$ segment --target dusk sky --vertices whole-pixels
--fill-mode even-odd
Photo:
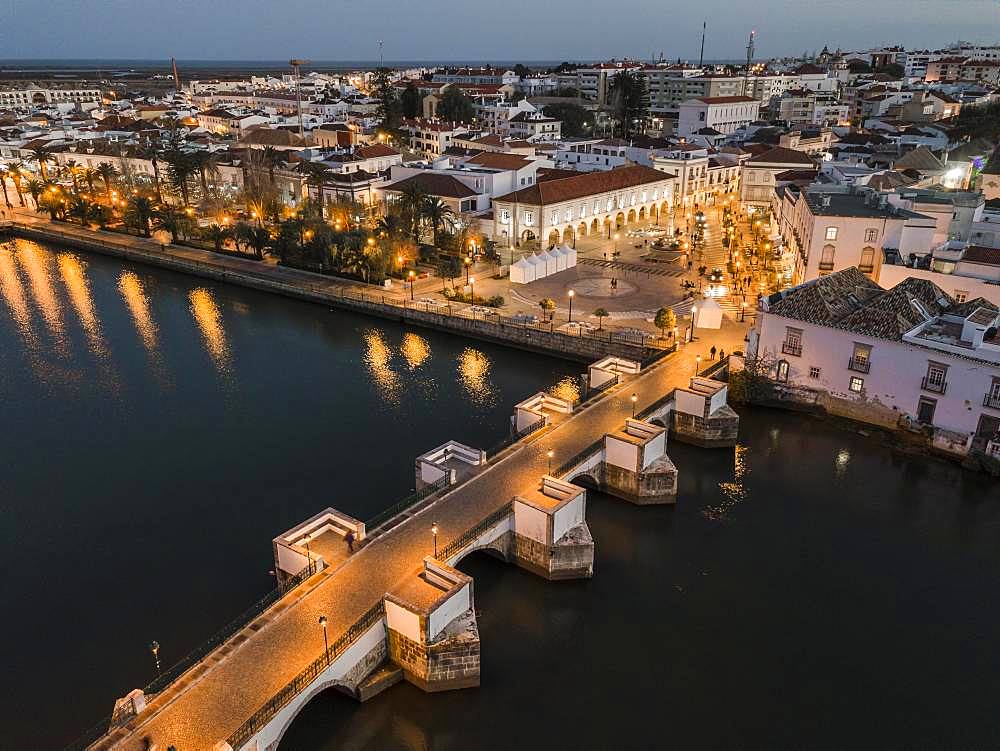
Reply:
[[[758,29],[758,58],[819,49],[826,43],[848,49],[895,42],[910,46],[937,46],[960,39],[994,43],[1000,41],[1000,0],[844,0],[832,3],[774,0],[740,3],[723,0],[704,0],[698,3],[665,3],[652,0],[621,0],[605,7],[568,0],[483,2],[448,0],[386,0],[380,3],[313,0],[0,0],[0,58],[112,58],[283,59],[293,55],[318,60],[378,59],[377,39],[384,39],[386,60],[570,60],[629,56],[647,58],[662,51],[669,58],[697,58],[702,19],[709,19],[706,59],[741,58],[749,29]]]

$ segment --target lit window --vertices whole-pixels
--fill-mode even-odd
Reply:
[[[837,240],[838,229],[837,227],[826,227],[825,238],[827,240]]]
[[[777,363],[777,371],[776,380],[783,382],[787,382],[788,378],[789,366],[788,361],[782,360]]]
[[[864,383],[864,379],[857,377],[852,377],[850,380],[850,391],[856,393],[860,393],[863,389]]]
[[[969,292],[964,290],[955,290],[953,294],[954,299],[958,303],[962,303],[967,301]]]

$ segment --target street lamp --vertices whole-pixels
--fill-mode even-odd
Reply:
[[[409,273],[410,286],[411,296],[411,301],[415,300],[414,299],[414,292],[415,274],[415,270],[410,270]]]
[[[554,451],[550,448],[547,452],[548,466],[548,473],[551,474],[552,466],[552,460],[554,455]]]
[[[437,558],[438,553],[437,544],[438,526],[436,521],[432,523],[431,532],[432,530],[433,539],[434,557]]]
[[[309,569],[309,574],[312,575],[312,561],[311,554],[309,546],[311,535],[306,534],[303,540],[306,549],[307,555],[307,565]]]
[[[632,405],[632,417],[634,420],[636,413],[636,405],[638,397],[634,392],[630,397]]]
[[[328,665],[330,661],[330,656],[328,643],[327,624],[327,618],[324,614],[319,617],[319,623],[322,627],[324,642],[324,650],[327,660]]]
[[[475,277],[469,277],[468,282],[470,286],[470,290],[471,300],[472,304],[475,304],[475,298],[474,289]]]
[[[745,320],[746,309],[747,305],[745,301],[741,303],[740,318],[739,317],[740,322],[746,321]]]
[[[161,674],[161,667],[160,660],[158,655],[160,647],[159,643],[155,640],[150,643],[149,647],[152,654],[157,677],[159,678]]]
[[[471,258],[465,256],[464,261],[466,275],[466,279],[467,285],[469,282],[469,268],[471,264]]]
[[[696,358],[696,369],[695,373],[696,375],[700,372],[700,368],[701,360],[702,360],[701,355],[697,355]]]
[[[568,321],[572,323],[572,315],[573,299],[575,295],[575,291],[571,289],[568,291],[569,303],[569,310]]]

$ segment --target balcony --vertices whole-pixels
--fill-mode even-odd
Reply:
[[[946,392],[947,382],[943,380],[935,381],[930,380],[926,375],[922,380],[921,386],[922,390],[934,393],[943,394]]]
[[[821,261],[818,265],[819,271],[832,271],[834,268],[834,262],[827,262]]]
[[[984,406],[1000,410],[1000,393],[992,392],[988,392],[984,395],[983,406]]]
[[[784,341],[782,344],[782,353],[799,357],[802,355],[802,346],[801,342]]]
[[[871,362],[867,357],[850,357],[847,368],[850,370],[867,374],[870,370]]]

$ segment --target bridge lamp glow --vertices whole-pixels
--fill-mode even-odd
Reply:
[[[554,455],[554,451],[550,448],[547,452],[548,468],[548,473],[551,474],[552,466],[551,466]]]
[[[149,647],[152,654],[157,677],[160,677],[161,673],[161,666],[159,656],[160,644],[155,640],[150,643]]]
[[[431,529],[433,537],[434,557],[437,558],[438,553],[437,546],[438,526],[436,520],[432,525]]]
[[[702,358],[701,355],[697,355],[696,358],[696,375],[700,371],[700,367]]]
[[[632,410],[632,417],[634,420],[636,413],[636,405],[638,397],[634,392],[631,396]]]
[[[572,313],[573,299],[575,295],[575,291],[571,288],[568,292],[569,302],[569,308],[568,321],[572,323]]]
[[[323,631],[324,645],[324,652],[327,658],[328,664],[330,659],[328,641],[327,624],[328,620],[324,614],[319,617],[319,623]]]

